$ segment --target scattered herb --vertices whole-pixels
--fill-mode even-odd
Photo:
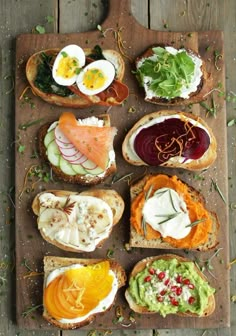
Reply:
[[[206,260],[203,260],[199,259],[198,261],[201,263],[203,263],[203,265],[204,266],[200,267],[196,260],[195,265],[203,272],[205,270],[207,270],[211,275],[211,276],[215,278],[214,274],[211,272],[214,268],[212,264],[212,259],[213,261],[214,257],[218,256],[218,255],[221,249],[222,250],[224,249],[222,248],[218,248],[210,258]]]
[[[128,113],[135,113],[136,112],[136,108],[133,106],[132,106],[128,109]]]
[[[211,177],[211,181],[213,182],[211,182],[213,187],[215,191],[217,191],[224,202],[225,204],[227,203],[225,197],[222,192],[216,181],[214,181]]]
[[[44,34],[46,32],[45,27],[41,25],[37,25],[35,28],[35,31],[40,34]]]
[[[61,54],[64,58],[68,57],[68,54],[64,51],[62,51]]]
[[[229,263],[228,268],[231,268],[232,265],[236,263],[236,258],[235,258]]]
[[[21,263],[21,266],[24,266],[28,271],[33,272],[33,270],[28,264],[27,258],[26,260],[25,257]]]
[[[107,258],[112,258],[114,255],[114,250],[110,249],[108,249],[106,254]]]
[[[124,180],[128,179],[129,181],[129,178],[133,175],[133,171],[132,173],[129,173],[120,177],[116,175],[113,176],[111,184],[113,184],[121,181]]]
[[[191,227],[191,228],[206,220],[205,218],[201,219],[195,221],[191,223],[184,227]]]
[[[15,84],[14,79],[15,78],[11,75],[6,75],[5,77],[4,75],[4,80],[10,80],[11,82],[11,86],[9,90],[8,91],[7,90],[5,94],[7,95],[14,91]]]
[[[177,213],[162,215],[156,215],[156,217],[165,217],[167,218],[158,223],[158,225],[163,224],[172,219],[176,217],[181,213],[179,212],[175,212]]]
[[[236,295],[232,295],[231,298],[231,302],[236,303]]]
[[[236,118],[234,119],[233,119],[229,121],[228,120],[227,126],[230,127],[235,125],[236,123]]]
[[[233,91],[229,91],[231,92],[227,93],[226,97],[226,101],[228,102],[235,103],[236,101],[236,95]]]
[[[46,19],[47,23],[53,23],[54,21],[54,17],[50,15],[46,16]]]
[[[164,23],[163,27],[166,29],[169,27],[167,23]]]
[[[216,118],[217,112],[217,106],[215,102],[214,98],[212,95],[211,102],[211,106],[209,106],[204,102],[200,102],[200,105],[204,108],[205,108],[207,112],[207,116],[209,114],[215,118]]]
[[[30,307],[25,310],[22,314],[22,316],[25,318],[29,316],[27,315],[29,315],[35,311],[39,308],[43,306],[42,304],[38,304],[40,305],[32,306]]]
[[[45,119],[41,118],[33,121],[29,121],[24,124],[20,124],[19,127],[20,130],[28,130],[26,129],[34,125],[39,123]]]
[[[205,179],[205,177],[199,174],[194,174],[193,179],[197,181],[200,181],[201,179],[201,181]]]
[[[219,51],[215,50],[214,53],[214,64],[217,71],[220,71],[221,69],[222,68],[218,66],[218,61],[222,59],[223,57],[221,53]]]
[[[17,153],[23,154],[25,150],[25,147],[27,146],[20,144],[18,147],[17,151],[19,152]]]

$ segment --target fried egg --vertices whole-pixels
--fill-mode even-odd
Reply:
[[[115,69],[112,63],[106,60],[99,60],[91,63],[86,66],[80,73],[76,81],[78,87],[81,92],[87,95],[94,95],[99,93],[105,90],[112,82],[115,76]]]
[[[64,86],[68,86],[74,84],[82,67],[85,65],[85,60],[86,60],[84,52],[82,48],[76,45],[68,45],[61,50],[58,54],[54,62],[52,72],[53,77],[55,81],[59,84]]]

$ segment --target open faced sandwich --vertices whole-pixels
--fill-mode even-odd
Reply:
[[[81,108],[90,106],[94,104],[103,105],[120,105],[127,97],[129,93],[128,87],[122,83],[125,66],[122,56],[116,50],[102,50],[99,46],[95,46],[94,49],[87,48],[83,49],[77,45],[68,45],[61,50],[57,49],[49,49],[40,51],[32,55],[29,59],[26,66],[26,76],[31,87],[34,93],[49,103],[72,108]]]
[[[206,317],[213,313],[215,308],[215,300],[214,295],[215,289],[211,287],[203,274],[195,264],[190,260],[174,254],[166,254],[158,256],[149,257],[138,262],[134,267],[130,275],[129,282],[129,286],[125,293],[126,298],[131,309],[136,312],[142,314],[149,314],[158,313],[164,317],[170,314],[175,314],[188,317]]]
[[[109,236],[113,228],[120,220],[124,210],[124,203],[122,198],[115,190],[97,189],[91,189],[80,193],[71,191],[59,190],[49,190],[37,194],[33,201],[32,206],[33,211],[37,218],[38,228],[43,238],[50,243],[66,251],[79,252],[89,252],[94,251],[97,247],[101,247],[103,243]]]
[[[123,142],[122,151],[124,159],[131,164],[136,165],[165,166],[167,167],[182,168],[190,170],[200,170],[208,168],[215,160],[217,155],[216,151],[217,147],[215,136],[210,128],[202,118],[189,113],[172,110],[162,110],[144,116],[133,126],[127,134]]]
[[[108,176],[112,174],[116,171],[115,153],[113,149],[113,140],[116,133],[116,128],[110,126],[110,119],[108,114],[97,117],[91,117],[83,119],[76,119],[73,113],[65,112],[60,116],[59,120],[52,123],[47,123],[40,128],[38,134],[39,152],[42,158],[49,162],[55,175],[66,182],[82,184],[87,185],[100,183]]]
[[[126,277],[124,270],[117,262],[112,260],[90,259],[63,258],[50,256],[44,257],[44,283],[43,304],[44,306],[43,317],[50,323],[61,329],[75,329],[91,323],[97,316],[105,314],[112,306],[114,303],[118,289],[125,285]]]
[[[148,102],[161,105],[179,105],[196,103],[206,99],[206,96],[212,88],[212,77],[206,70],[206,66],[204,61],[195,51],[182,48],[181,49],[177,49],[172,46],[156,46],[147,49],[145,52],[136,59],[136,76],[140,84],[144,88],[145,94],[145,100]]]
[[[192,187],[183,182],[175,176],[170,176],[162,174],[156,175],[146,175],[143,179],[132,185],[130,190],[131,200],[130,235],[130,245],[134,247],[154,248],[163,249],[171,248],[182,249],[192,249],[201,251],[205,251],[214,248],[218,243],[218,237],[219,223],[216,214],[206,209],[204,199],[202,195]]]

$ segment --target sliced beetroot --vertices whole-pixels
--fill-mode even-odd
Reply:
[[[164,121],[142,129],[137,135],[134,142],[134,148],[139,157],[146,163],[149,165],[156,166],[167,161],[171,158],[176,156],[180,156],[186,159],[191,159],[196,160],[202,157],[210,145],[210,138],[208,134],[205,130],[190,123],[177,118],[169,118]]]

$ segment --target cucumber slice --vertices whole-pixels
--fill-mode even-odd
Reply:
[[[67,175],[68,175],[72,176],[78,174],[72,169],[72,165],[61,156],[60,159],[60,168],[62,171],[63,172]]]
[[[55,136],[54,131],[53,129],[52,131],[48,132],[45,137],[44,139],[44,143],[45,147],[49,147],[48,146],[54,139],[55,141]]]
[[[47,155],[49,162],[55,166],[59,166],[59,163],[61,155],[58,147],[55,141],[56,140],[54,140],[50,142],[47,148]]]
[[[103,173],[104,171],[103,169],[97,166],[96,168],[92,168],[94,167],[94,162],[90,161],[92,160],[88,160],[85,163],[85,165],[84,169],[85,169],[87,174],[92,175],[99,175]]]
[[[71,164],[72,169],[77,173],[75,174],[85,175],[87,174],[86,170],[79,164]]]

